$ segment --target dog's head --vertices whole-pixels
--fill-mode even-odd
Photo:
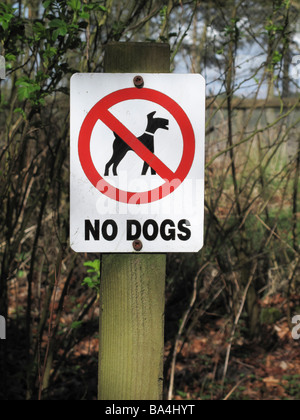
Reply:
[[[148,121],[147,130],[145,130],[152,133],[156,133],[154,132],[159,129],[169,130],[169,120],[161,118],[154,118],[154,116],[156,113],[156,111],[155,111],[147,115]]]

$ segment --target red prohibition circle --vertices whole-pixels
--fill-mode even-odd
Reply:
[[[80,129],[78,145],[79,157],[82,168],[85,174],[94,187],[103,194],[110,198],[123,203],[132,204],[146,204],[160,200],[170,194],[177,188],[178,188],[187,176],[193,164],[195,153],[195,136],[193,128],[189,119],[181,107],[172,99],[168,96],[156,90],[144,88],[143,89],[127,88],[112,93],[100,100],[88,113]],[[144,100],[153,102],[165,108],[174,118],[178,124],[182,134],[183,140],[183,152],[181,161],[175,173],[169,170],[159,159],[152,155],[152,160],[157,160],[163,168],[159,175],[164,179],[165,183],[159,187],[150,191],[140,192],[134,192],[124,191],[117,188],[108,183],[97,171],[92,160],[91,153],[91,139],[93,130],[98,120],[102,120],[113,131],[120,133],[131,134],[131,137],[136,141],[134,150],[138,153],[138,147],[145,147],[137,140],[134,137],[108,110],[118,103],[129,100]],[[140,151],[143,153],[152,154],[147,150]],[[126,141],[123,135],[122,139]]]

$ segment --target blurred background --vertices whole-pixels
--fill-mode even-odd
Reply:
[[[6,79],[0,82],[0,313],[7,321],[7,338],[0,341],[0,399],[92,400],[97,398],[99,277],[100,269],[99,255],[75,254],[69,245],[69,80],[74,72],[102,72],[105,46],[108,42],[168,42],[171,46],[171,71],[177,73],[201,73],[207,81],[206,151],[205,246],[199,254],[171,255],[167,257],[164,397],[170,399],[215,400],[300,399],[300,341],[295,340],[293,318],[300,313],[300,201],[300,98],[299,94],[300,70],[299,0],[138,0],[69,1],[7,0],[0,4],[0,53],[6,59]]]

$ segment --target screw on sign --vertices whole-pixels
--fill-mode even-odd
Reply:
[[[139,251],[138,252],[142,250],[143,246],[141,241],[139,240],[135,240],[133,243],[133,247],[135,251]]]
[[[111,252],[115,253],[138,252],[142,253],[167,252],[197,252],[203,246],[204,190],[205,80],[198,75],[141,74],[76,74],[71,81],[71,246],[77,252]]]
[[[144,80],[142,76],[135,76],[134,80],[132,81],[134,81],[134,85],[138,88],[143,88],[144,86]]]

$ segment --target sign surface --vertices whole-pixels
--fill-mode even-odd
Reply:
[[[137,89],[132,82],[136,74],[117,74],[75,74],[71,80],[71,181],[70,234],[71,248],[77,252],[128,253],[134,252],[133,243],[139,241],[139,252],[151,253],[182,252],[198,252],[203,245],[204,185],[205,81],[201,75],[141,74],[144,80],[144,87]]]

